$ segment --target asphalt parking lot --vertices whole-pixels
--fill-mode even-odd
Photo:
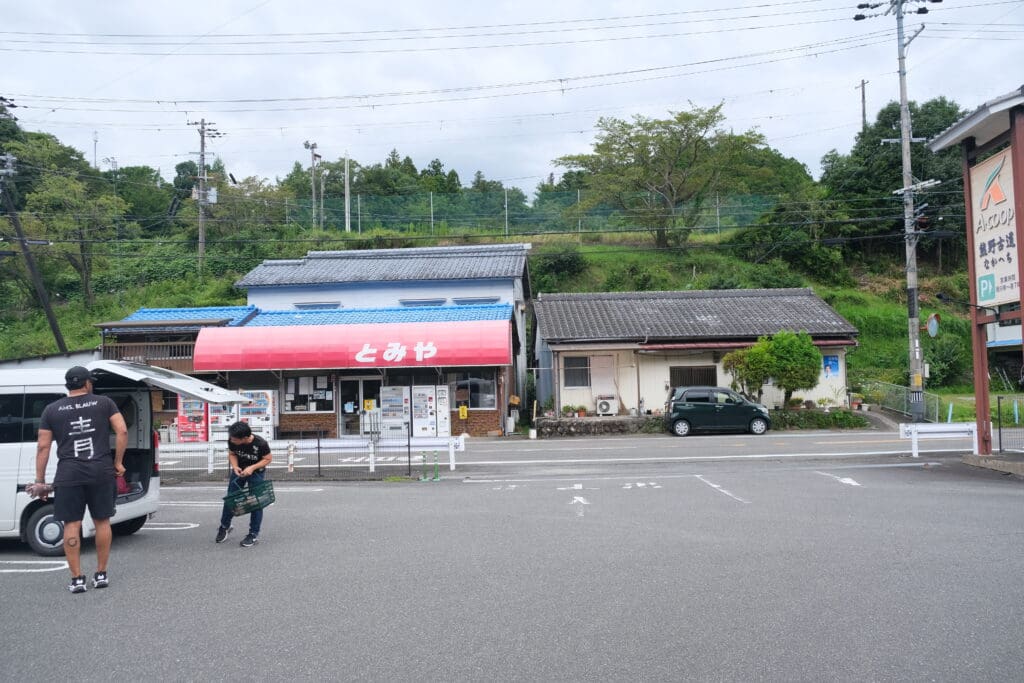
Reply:
[[[1024,584],[1017,579],[1024,571],[1024,483],[939,457],[916,462],[864,460],[616,465],[470,478],[446,474],[440,482],[280,482],[276,504],[268,509],[259,546],[242,550],[240,524],[223,546],[212,543],[219,513],[220,485],[165,487],[160,514],[135,536],[115,541],[110,589],[73,596],[63,589],[68,573],[11,543],[0,543],[0,582],[7,617],[0,631],[11,655],[0,660],[3,680],[41,680],[67,675],[81,680],[170,679],[503,680],[1013,680],[1023,657]],[[94,554],[88,542],[84,566],[91,572]]]

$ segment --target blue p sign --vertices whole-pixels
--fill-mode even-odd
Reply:
[[[996,291],[995,278],[994,274],[989,274],[978,277],[978,302],[993,300],[996,296]]]

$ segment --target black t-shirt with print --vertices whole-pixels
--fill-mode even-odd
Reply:
[[[57,448],[58,464],[54,484],[74,485],[89,483],[114,475],[113,454],[110,448],[110,418],[120,412],[115,404],[109,397],[90,394],[63,397],[45,407],[41,417],[40,428],[52,432]]]
[[[230,443],[228,445],[229,451],[235,453],[239,467],[243,469],[255,464],[261,460],[271,452],[268,442],[258,435],[253,435],[253,440],[249,443],[238,444]]]

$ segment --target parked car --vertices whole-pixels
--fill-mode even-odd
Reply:
[[[768,410],[765,406],[749,400],[728,388],[704,386],[676,387],[670,391],[665,409],[665,424],[667,429],[677,436],[686,436],[692,432],[705,431],[748,431],[753,434],[762,434],[769,430],[771,423]]]

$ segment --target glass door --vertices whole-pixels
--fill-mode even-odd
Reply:
[[[379,427],[381,378],[343,378],[338,381],[338,400],[336,404],[339,408],[339,436],[347,436],[368,435],[374,423]]]

